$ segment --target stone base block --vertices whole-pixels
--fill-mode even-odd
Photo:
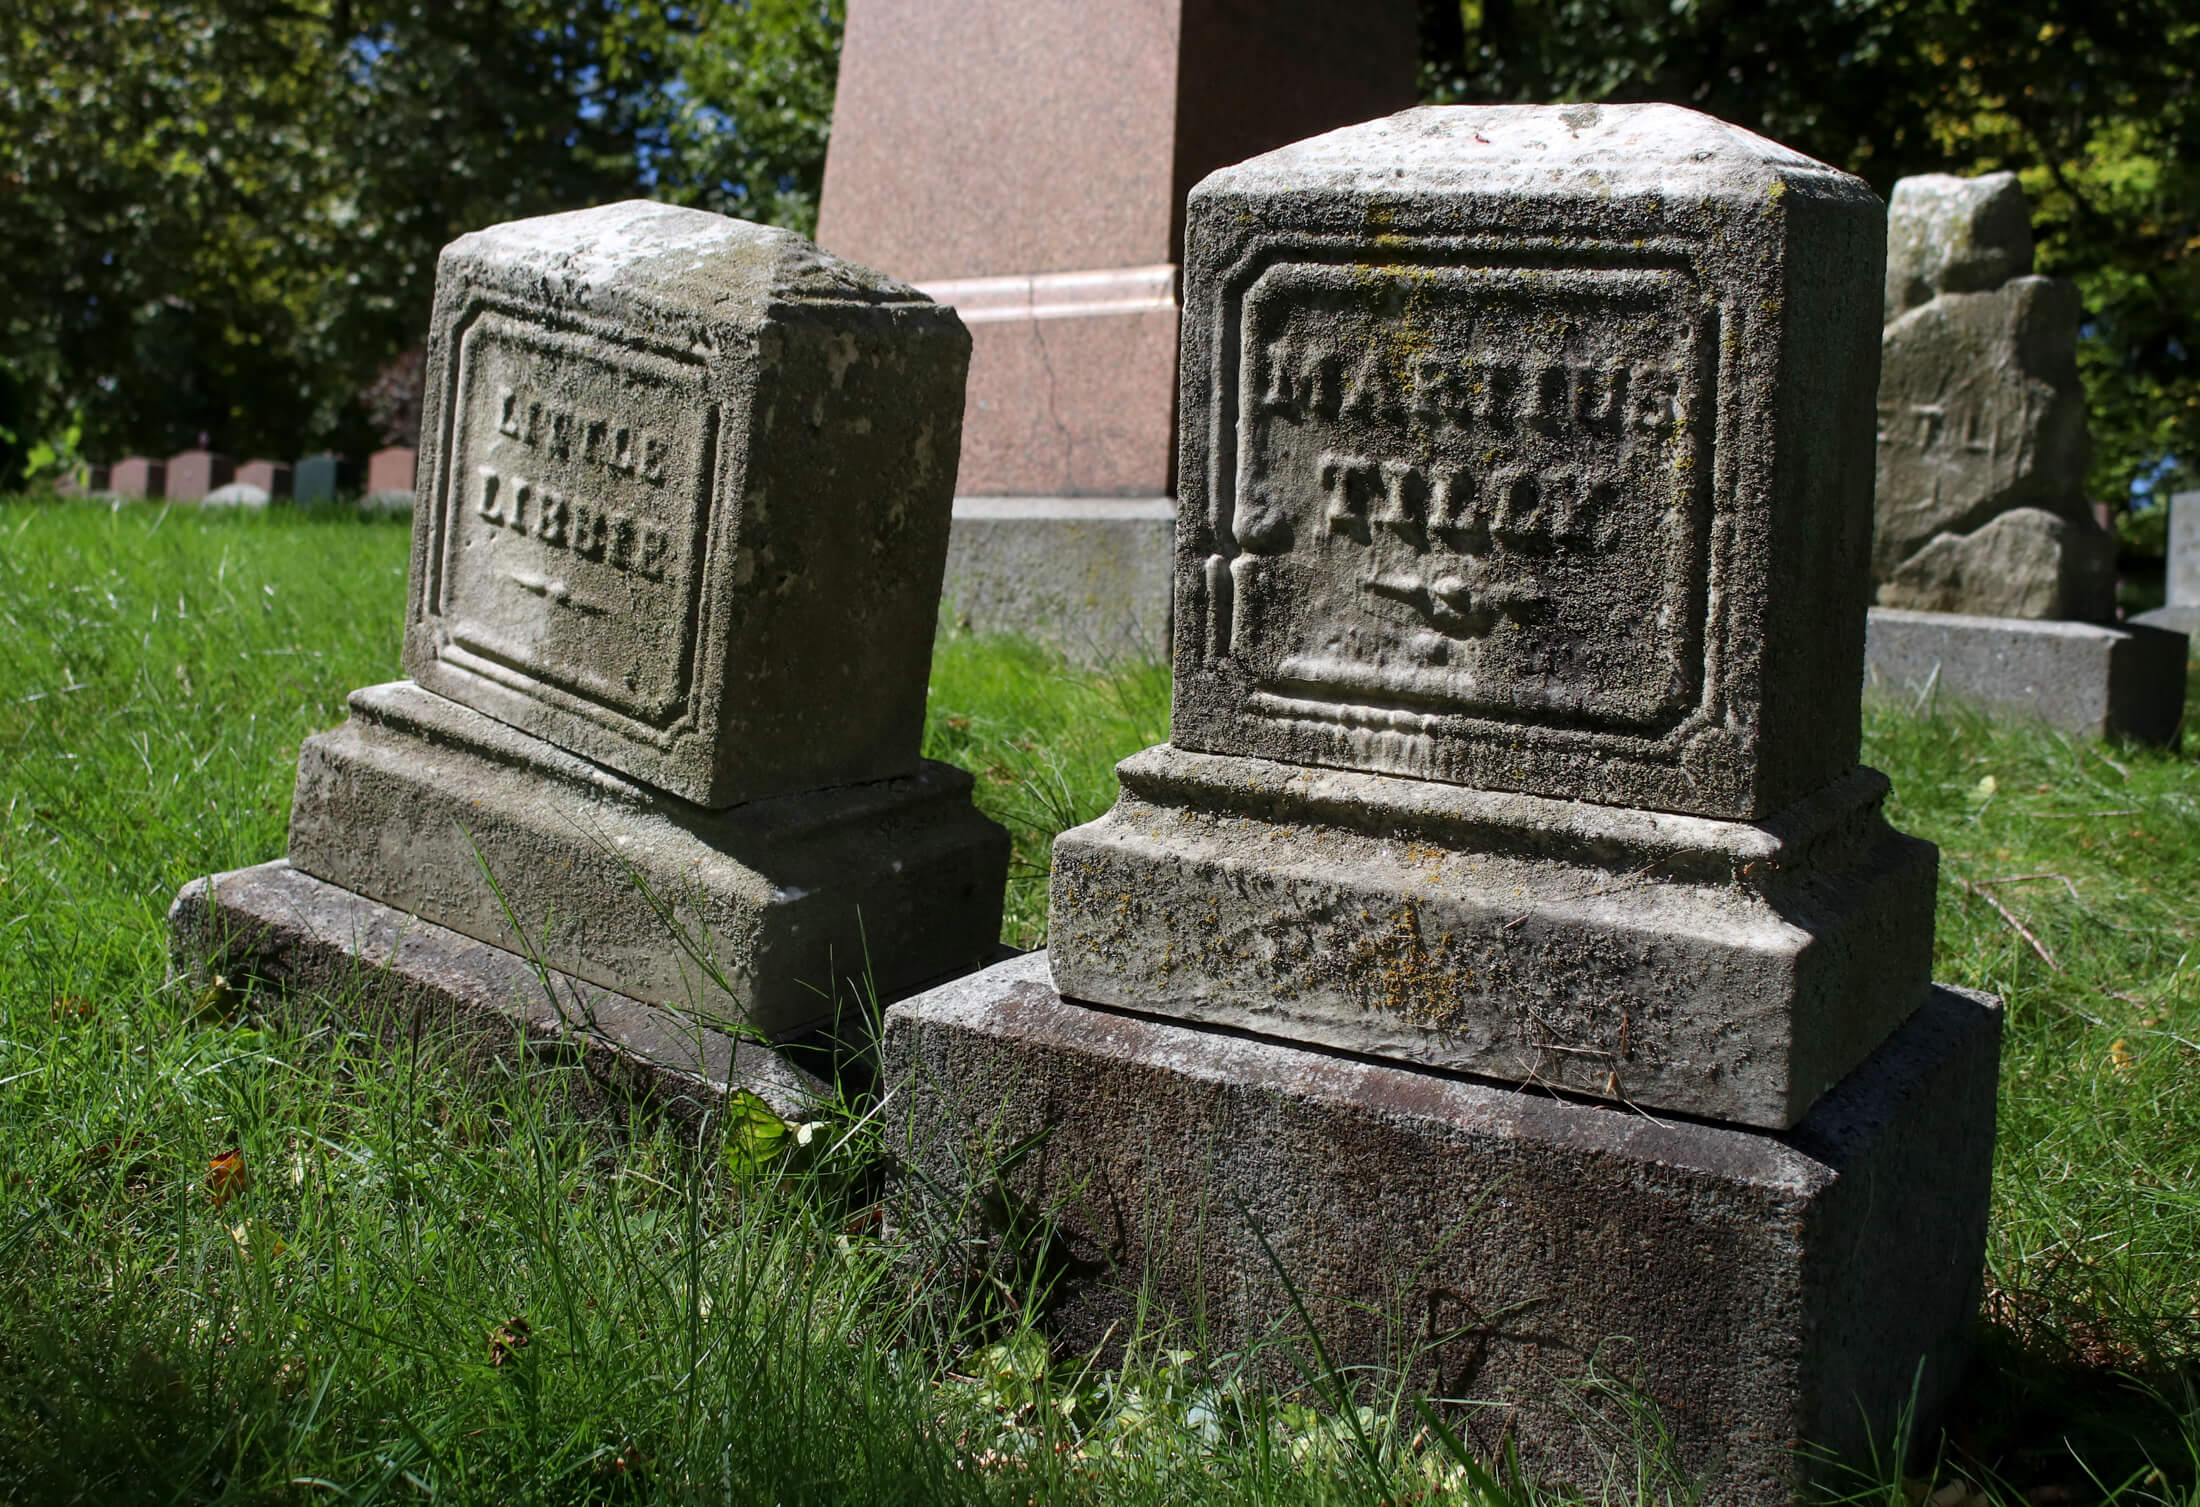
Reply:
[[[2200,633],[2200,604],[2172,604],[2135,615],[2130,623],[2185,635],[2189,639],[2196,633]]]
[[[625,778],[406,681],[354,692],[348,723],[302,746],[290,833],[290,860],[299,870],[492,945],[533,955],[571,976],[641,1000],[743,1021],[775,1040],[812,1030],[868,985],[883,997],[976,967],[996,954],[1009,836],[971,805],[969,774],[929,761],[913,776],[705,810]]]
[[[1051,919],[1053,979],[1066,996],[1416,1062],[1772,1128],[1793,1124],[1922,1002],[1929,984],[1936,851],[1883,821],[1884,776],[1864,769],[1763,822],[1720,821],[1161,747],[1120,765],[1122,798],[1103,819],[1063,834],[1055,843]]]
[[[1078,664],[1101,665],[1142,658],[1164,661],[1168,658],[1175,515],[1172,499],[962,497],[955,500],[942,603],[951,621],[980,633],[1016,633],[1050,644]]]
[[[1914,1389],[1923,1430],[1957,1381],[1980,1291],[1992,1159],[2001,1010],[1991,998],[1943,988],[1794,1130],[1780,1135],[1671,1119],[1080,1005],[1061,999],[1035,953],[910,999],[888,1012],[885,1053],[912,1169],[897,1218],[1003,1263],[1039,1257],[1054,1282],[1048,1319],[1068,1347],[1119,1346],[1139,1323],[1181,1325],[1165,1342],[1241,1352],[1297,1325],[1281,1276],[1289,1275],[1335,1365],[1403,1369],[1414,1388],[1464,1403],[1458,1419],[1485,1452],[1509,1434],[1535,1474],[1597,1484],[1607,1450],[1627,1454],[1625,1410],[1603,1381],[1653,1405],[1681,1468],[1705,1482],[1707,1503],[1755,1507],[1798,1501],[1808,1472],[1803,1445],[1853,1457],[1887,1443]]]
[[[1869,614],[1866,650],[1866,690],[1917,701],[1940,696],[1999,712],[2017,714],[2092,736],[2120,736],[2151,743],[2177,742],[2185,705],[2188,644],[2183,634],[2138,622],[2119,628],[2082,623],[1873,608]]]
[[[585,1069],[578,1096],[608,1106],[638,1099],[694,1123],[732,1091],[753,1093],[787,1119],[809,1118],[826,1094],[825,1084],[777,1050],[737,1038],[700,1021],[613,992],[315,879],[280,861],[194,880],[181,891],[170,912],[171,952],[178,971],[201,980],[213,975],[267,985],[282,1009],[335,1015],[348,1025],[392,1036],[409,1032],[417,1015],[436,1033],[452,1032],[475,1055],[501,1058],[515,1051],[571,1054]]]

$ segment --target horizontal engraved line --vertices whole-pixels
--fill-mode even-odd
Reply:
[[[920,284],[920,290],[937,302],[954,307],[964,323],[1130,315],[1177,309],[1177,268],[1173,263],[1141,267],[970,278]]]

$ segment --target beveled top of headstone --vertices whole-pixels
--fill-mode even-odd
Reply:
[[[1422,108],[1302,142],[1211,175],[1190,198],[1182,377],[1175,745],[1733,819],[1765,815],[1839,778],[1857,759],[1885,218],[1862,181],[1696,111],[1652,106]]]
[[[406,671],[422,685],[655,787],[707,807],[913,771],[953,479],[968,340],[955,316],[900,282],[831,257],[794,233],[693,210],[637,201],[492,227],[452,242],[440,259],[425,400]]]

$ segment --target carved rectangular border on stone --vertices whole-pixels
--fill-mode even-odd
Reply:
[[[1414,111],[1305,142],[1213,175],[1193,193],[1187,217],[1173,743],[1180,747],[1728,818],[1754,819],[1802,797],[1855,764],[1872,455],[1871,402],[1884,212],[1863,183],[1740,130],[1678,109],[1644,106],[1548,112],[1508,107]]]
[[[457,365],[440,415],[441,441],[430,492],[426,570],[415,609],[436,644],[429,685],[447,674],[476,677],[598,724],[626,739],[665,751],[698,734],[697,683],[714,679],[710,560],[717,546],[721,411],[727,395],[712,393],[707,366],[689,350],[641,342],[595,321],[567,315],[552,323],[501,299],[479,295],[462,314],[453,339]],[[514,635],[506,617],[469,611],[470,602],[511,584],[541,599],[543,616],[565,625],[559,634]],[[554,397],[571,383],[539,380],[546,367],[556,376],[581,376],[638,401],[620,412],[594,412]],[[636,622],[656,624],[670,653],[638,656],[627,638]],[[524,561],[490,561],[489,555],[521,540],[532,541]]]

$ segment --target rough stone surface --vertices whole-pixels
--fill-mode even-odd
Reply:
[[[2177,742],[2185,706],[2188,642],[2184,633],[2136,622],[2116,628],[2087,624],[1874,608],[1869,615],[1868,688],[1922,707],[1938,697],[2028,717],[2091,736],[2118,736],[2151,743]]]
[[[166,465],[166,486],[164,496],[173,501],[195,501],[203,498],[210,492],[229,483],[234,475],[234,462],[226,455],[200,449],[182,452],[168,458]]]
[[[165,495],[166,465],[164,461],[142,457],[128,457],[112,465],[110,473],[110,488],[116,495],[127,498],[159,498]]]
[[[905,285],[826,255],[792,233],[686,209],[638,201],[495,227],[454,241],[441,256],[430,339],[405,669],[421,685],[705,808],[915,773],[954,479],[968,338],[955,317]]]
[[[1190,197],[1181,380],[1182,428],[1172,743],[1185,747],[1742,820],[1768,815],[1845,774],[1857,761],[1863,606],[1869,589],[1871,411],[1885,216],[1863,182],[1737,128],[1674,106],[1429,107],[1318,137],[1211,175]]]
[[[2075,520],[2029,506],[2005,512],[1970,534],[1940,533],[1900,563],[1878,592],[1883,605],[1908,609],[2036,619],[2107,617],[2115,595],[2115,537],[2090,519]]]
[[[1971,178],[1940,174],[1917,175],[1897,181],[1890,202],[1884,320],[1891,325],[1904,313],[1940,295],[1991,290],[2033,271],[2033,247],[2028,204],[2016,173],[2002,172]]]
[[[250,460],[235,469],[235,484],[254,486],[267,493],[270,498],[290,498],[293,490],[294,470],[292,463],[261,458]]]
[[[348,458],[325,453],[303,458],[296,465],[293,478],[294,499],[300,503],[328,502],[359,489],[360,472],[356,462]]]
[[[957,498],[941,600],[943,616],[951,625],[982,633],[1016,633],[1054,646],[1079,665],[1110,665],[1138,659],[1167,660],[1175,509],[1171,499]]]
[[[1717,821],[1161,748],[1121,765],[1122,797],[1106,817],[1057,839],[1052,880],[1052,982],[1068,997],[1612,1098],[1654,1109],[1783,1129],[1874,1050],[1922,1002],[1929,987],[1936,850],[1884,823],[1885,777],[1862,769],[1785,812],[1755,823]]]
[[[1485,1453],[1512,1438],[1532,1474],[1598,1484],[1603,1453],[1629,1434],[1612,1401],[1583,1384],[1592,1373],[1640,1389],[1716,1507],[1775,1507],[1801,1498],[1801,1442],[1861,1455],[1867,1428],[1883,1446],[1914,1384],[1925,1430],[1955,1384],[1979,1298],[1993,1143],[2000,1010],[1986,997],[1944,989],[1785,1136],[1665,1119],[1064,1003],[1033,955],[943,987],[890,1010],[885,1048],[912,1167],[900,1219],[979,1252],[1006,1220],[1054,1215],[1060,1226],[1046,1273],[1060,1282],[1048,1320],[1075,1349],[1174,1319],[1205,1349],[1243,1352],[1293,1323],[1289,1298],[1246,1222],[1257,1220],[1339,1366],[1397,1366],[1413,1346],[1409,1384],[1492,1406],[1463,1408],[1458,1420]]]
[[[1890,206],[1886,309],[1880,385],[1874,571],[1880,606],[1984,615],[2105,620],[2113,615],[2115,542],[2095,519],[2082,491],[2089,452],[2084,397],[2075,362],[2081,295],[2067,279],[2030,276],[2032,253],[2027,207],[2013,173],[1971,180],[1932,174],[1899,181]]]
[[[755,1094],[785,1119],[809,1119],[828,1096],[823,1084],[780,1052],[720,1031],[707,1018],[685,1017],[608,991],[310,877],[280,861],[194,880],[181,891],[170,912],[171,955],[179,972],[199,983],[219,975],[238,987],[252,982],[273,989],[278,1006],[309,1020],[329,1017],[391,1037],[411,1034],[417,1025],[456,1033],[473,1056],[509,1059],[514,1053],[568,1058],[585,1070],[579,1078],[583,1107],[642,1099],[686,1122],[698,1122],[732,1091]]]
[[[902,777],[753,802],[716,813],[670,797],[407,682],[354,692],[349,722],[303,743],[290,832],[290,861],[304,872],[636,999],[739,1020],[775,1039],[807,1031],[862,994],[862,978],[887,995],[973,967],[995,955],[1009,838],[970,804],[968,773],[926,760]]]

